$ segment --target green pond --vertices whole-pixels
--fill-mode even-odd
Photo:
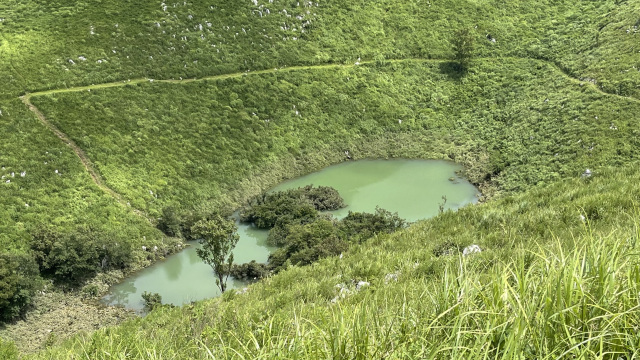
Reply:
[[[451,162],[436,160],[363,160],[351,162],[345,162],[302,177],[284,182],[269,191],[275,191],[299,187],[311,184],[336,187],[348,207],[332,212],[338,218],[346,216],[349,211],[374,212],[377,206],[399,214],[403,218],[410,222],[431,217],[437,215],[444,195],[447,199],[445,209],[455,209],[477,201],[478,190],[466,180],[454,174],[461,167]],[[164,303],[179,305],[220,295],[211,268],[199,259],[195,250],[199,245],[194,241],[190,247],[134,274],[120,283],[113,286],[103,300],[105,304],[123,306],[141,312],[144,306],[141,296],[144,291],[159,293]],[[266,245],[267,232],[246,224],[238,224],[240,239],[234,251],[235,264],[252,261],[266,262],[273,248]],[[228,284],[229,289],[245,287],[247,283],[230,278]]]

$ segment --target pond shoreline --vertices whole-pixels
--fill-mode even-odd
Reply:
[[[378,207],[398,213],[399,217],[411,222],[432,217],[446,209],[455,209],[477,201],[479,191],[465,179],[459,177],[460,165],[449,161],[405,159],[379,160],[364,159],[332,165],[316,172],[282,182],[266,192],[279,191],[303,187],[308,185],[333,187],[339,192],[347,206],[341,209],[327,212],[337,219],[344,218],[350,211],[374,213]],[[159,293],[163,303],[179,306],[192,302],[220,296],[220,292],[215,285],[211,268],[200,260],[195,251],[199,244],[189,247],[128,277],[110,288],[109,293],[100,300],[107,305],[120,305],[144,315],[146,310],[141,295],[145,293]],[[251,262],[266,263],[270,254],[277,249],[267,244],[268,231],[259,229],[251,224],[237,222],[240,240],[234,250],[235,264],[241,264]],[[250,283],[229,277],[228,289],[243,288]]]

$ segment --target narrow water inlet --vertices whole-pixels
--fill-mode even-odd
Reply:
[[[440,207],[444,202],[444,209],[456,209],[471,203],[477,202],[478,190],[465,179],[457,177],[456,172],[462,168],[454,163],[441,160],[363,160],[338,164],[308,175],[281,183],[269,191],[285,190],[312,184],[316,186],[331,186],[337,189],[348,207],[332,212],[337,219],[346,216],[349,211],[374,212],[377,206],[393,212],[410,222],[428,218],[438,214]],[[195,250],[200,245],[195,242],[190,247],[134,274],[112,288],[102,301],[109,305],[119,305],[141,312],[144,306],[141,296],[144,291],[161,294],[163,302],[179,305],[220,295],[211,268],[199,259]],[[239,241],[234,251],[234,261],[238,264],[251,261],[266,262],[269,254],[275,249],[266,245],[267,232],[248,224],[238,224]],[[245,287],[247,283],[229,278],[228,289]]]

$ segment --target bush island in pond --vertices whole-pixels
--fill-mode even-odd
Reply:
[[[333,218],[331,214],[324,214],[319,211],[334,210],[346,206],[336,189],[323,186],[316,188],[309,185],[304,187],[271,193],[264,193],[251,200],[249,204],[241,210],[240,217],[242,221],[255,223],[260,228],[269,228],[268,243],[280,247],[269,256],[268,264],[258,264],[254,262],[234,266],[230,273],[240,279],[258,279],[285,269],[289,266],[302,266],[311,264],[322,258],[338,255],[345,251],[353,244],[357,244],[376,235],[394,232],[405,227],[405,221],[396,215],[377,207],[375,214],[351,212],[343,219],[339,220]]]

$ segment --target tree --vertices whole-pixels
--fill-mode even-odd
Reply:
[[[452,45],[454,53],[454,59],[458,64],[460,70],[465,71],[468,69],[472,57],[473,49],[473,38],[472,34],[469,29],[459,29],[455,32],[454,37],[452,41]]]
[[[203,247],[196,250],[198,256],[207,264],[211,266],[216,276],[216,284],[223,293],[226,289],[226,283],[232,268],[233,262],[233,255],[232,251],[235,247],[239,239],[239,235],[236,233],[237,229],[234,221],[223,217],[219,214],[214,214],[208,219],[203,219],[197,222],[192,226],[191,230],[193,237],[198,238]]]

